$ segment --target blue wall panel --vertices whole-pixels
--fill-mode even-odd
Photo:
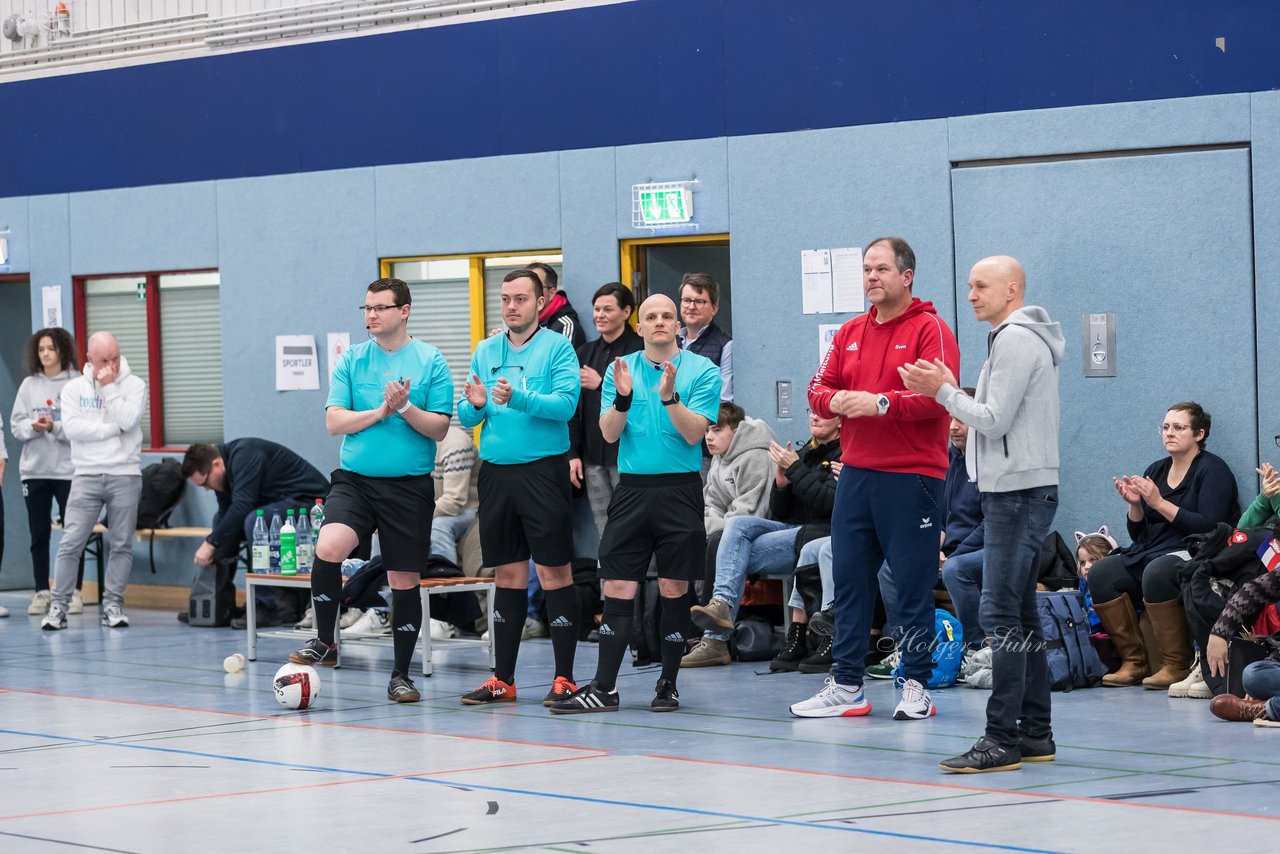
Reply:
[[[729,189],[726,139],[707,139],[684,142],[660,143],[616,148],[617,235],[621,238],[643,238],[692,234],[708,234],[729,231]],[[660,230],[632,227],[632,185],[639,183],[685,181],[698,180],[693,188],[694,223]]]
[[[954,321],[949,172],[945,121],[921,122],[730,139],[732,222],[731,244],[734,296],[735,375],[735,398],[751,414],[768,419],[781,437],[803,436],[806,401],[804,391],[819,362],[817,325],[847,321],[852,314],[802,315],[800,252],[805,249],[859,246],[879,235],[899,235],[909,240],[918,257],[915,295],[933,302],[948,324]],[[793,381],[793,420],[782,424],[775,418],[774,381],[781,379]]]
[[[375,170],[377,252],[382,257],[556,248],[561,241],[559,161],[556,153],[381,167]]]
[[[215,184],[211,182],[81,193],[70,195],[70,227],[72,235],[72,272],[76,275],[217,267],[218,258],[218,228]]]
[[[614,185],[615,153],[613,149],[592,149],[560,153],[560,210],[564,264],[561,284],[578,312],[589,338],[598,337],[591,316],[591,296],[600,285],[619,277],[619,256],[616,239],[615,219],[618,200]]]
[[[1111,477],[1139,473],[1165,453],[1157,429],[1169,405],[1182,400],[1198,400],[1214,417],[1208,447],[1232,465],[1246,503],[1255,493],[1253,470],[1257,441],[1253,395],[1253,255],[1248,151],[1229,150],[960,169],[954,172],[957,298],[965,299],[969,267],[992,253],[1018,257],[1028,269],[1029,301],[1043,306],[1062,324],[1068,348],[1059,374],[1062,400],[1061,442],[1063,487],[1056,527],[1063,531],[1092,530],[1105,521],[1123,542],[1125,507],[1113,489]],[[1082,367],[1082,316],[1102,312],[1117,313],[1118,377],[1085,379]],[[983,361],[989,324],[978,324],[967,307],[961,314],[962,381],[973,384]],[[1189,199],[1187,188],[1212,188]]]
[[[1280,465],[1280,451],[1272,440],[1280,431],[1280,389],[1277,385],[1275,367],[1280,364],[1280,337],[1277,333],[1277,308],[1280,304],[1280,213],[1280,92],[1265,92],[1252,96],[1252,168],[1256,242],[1254,255],[1256,296],[1256,345],[1258,424],[1258,460]],[[1231,334],[1239,334],[1240,325],[1231,326]],[[1243,396],[1245,390],[1236,385]]]
[[[73,331],[71,272],[71,238],[69,224],[69,201],[67,195],[38,196],[29,200],[29,217],[26,225],[32,290],[32,310],[34,315],[41,305],[41,286],[61,285],[64,326]],[[33,316],[33,329],[44,326],[40,316]],[[9,226],[16,232],[16,223]]]
[[[849,2],[845,0],[647,0],[636,2],[244,52],[0,85],[0,111],[23,118],[0,136],[0,192],[12,196],[354,167],[765,133],[1022,110],[1268,90],[1280,84],[1280,7],[1249,0],[1180,5],[1175,15],[1156,0],[1126,3],[1086,0],[1071,4],[993,0],[957,7],[924,0]]]

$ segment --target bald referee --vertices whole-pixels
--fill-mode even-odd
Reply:
[[[708,425],[716,421],[722,384],[719,368],[707,358],[677,347],[676,334],[679,325],[673,300],[657,294],[641,304],[638,327],[645,349],[617,358],[606,371],[601,391],[601,432],[607,442],[618,441],[620,481],[612,499],[599,551],[604,598],[597,671],[593,681],[549,707],[553,714],[617,711],[620,703],[615,681],[632,634],[635,595],[656,555],[661,599],[662,670],[650,708],[659,713],[679,708],[676,680],[685,646],[684,626],[689,622],[685,596],[692,573],[701,569],[705,553],[700,447]]]

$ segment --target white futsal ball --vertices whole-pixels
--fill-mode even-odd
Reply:
[[[281,667],[274,676],[273,685],[274,694],[279,703],[289,709],[304,710],[313,705],[320,692],[320,679],[316,670],[308,665],[289,663]]]

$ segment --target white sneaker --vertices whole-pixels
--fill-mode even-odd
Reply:
[[[547,626],[541,621],[530,617],[526,619],[524,627],[522,631],[522,640],[526,640],[536,638],[547,637],[549,633]]]
[[[901,682],[901,697],[892,717],[896,720],[923,719],[936,715],[936,708],[932,704],[930,695],[923,685],[914,679],[906,679]]]
[[[991,669],[992,665],[992,646],[984,646],[973,653],[972,658],[968,660],[976,670],[987,669]]]
[[[103,606],[100,621],[102,626],[113,628],[122,627],[129,627],[129,619],[122,611],[121,604],[112,602]]]
[[[302,629],[314,629],[314,606],[308,606],[301,620],[300,620],[295,624],[295,628]]]
[[[356,608],[350,608],[340,615],[339,624],[340,628],[344,629],[348,629],[357,623],[364,615],[364,610]]]
[[[41,616],[47,614],[52,600],[52,595],[51,590],[39,590],[35,593],[27,610],[28,615],[32,615]]]
[[[1198,652],[1193,662],[1188,676],[1184,679],[1171,685],[1168,690],[1168,697],[1175,698],[1210,699],[1213,695],[1203,676],[1200,664],[1200,657]]]
[[[72,596],[67,612],[71,615],[78,615],[83,613],[84,609],[84,605],[82,595],[80,590],[74,590]]]
[[[55,631],[65,629],[67,625],[66,613],[63,608],[55,604],[51,603],[49,610],[41,623],[41,629],[48,631]]]
[[[390,633],[391,627],[387,609],[370,608],[354,623],[344,631],[345,634],[354,635],[371,635],[376,636]]]
[[[828,676],[825,681],[825,687],[812,698],[793,704],[789,707],[792,715],[799,717],[819,718],[823,717],[862,716],[869,714],[872,705],[866,699],[861,685],[845,686],[837,684],[832,677]]]
[[[439,620],[430,619],[430,635],[432,639],[439,640],[451,639],[456,636],[456,630],[453,625]]]
[[[9,615],[9,611],[6,606],[0,605],[0,618],[7,618]]]

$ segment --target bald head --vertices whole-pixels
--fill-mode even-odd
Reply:
[[[637,330],[648,346],[667,347],[674,344],[677,330],[679,325],[674,301],[666,295],[656,294],[644,300],[639,309]]]
[[[973,266],[969,278],[970,291],[968,299],[974,310],[976,319],[997,326],[1025,304],[1026,276],[1022,265],[1013,257],[1002,255],[983,258]]]
[[[101,331],[93,334],[87,342],[87,353],[91,359],[113,357],[119,357],[119,346],[117,340],[110,332]]]

